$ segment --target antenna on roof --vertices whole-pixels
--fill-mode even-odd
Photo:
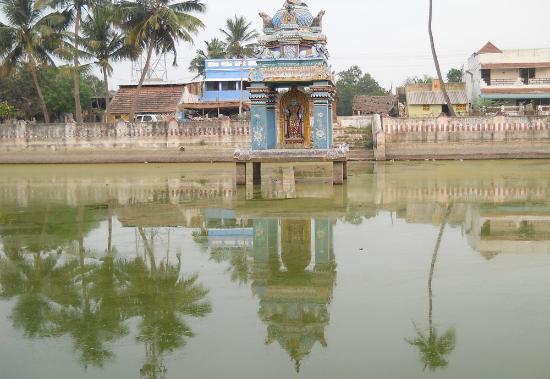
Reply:
[[[154,53],[151,59],[150,66],[145,78],[145,82],[151,82],[168,81],[168,75],[166,55],[165,53],[158,55]],[[133,82],[138,82],[140,78],[144,68],[146,60],[145,52],[132,62],[132,73],[131,78]]]

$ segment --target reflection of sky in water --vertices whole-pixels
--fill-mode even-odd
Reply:
[[[433,376],[422,361],[420,351],[406,342],[417,338],[416,328],[429,336],[429,305],[428,278],[441,225],[445,223],[432,277],[432,325],[440,336],[450,329],[456,332],[456,347],[444,355],[449,365],[434,372],[438,378],[503,377],[538,378],[549,369],[546,356],[549,305],[550,225],[550,166],[545,161],[531,162],[404,164],[360,167],[370,175],[354,172],[347,186],[340,188],[304,181],[303,171],[324,174],[321,168],[309,166],[293,172],[291,184],[288,173],[274,169],[273,177],[252,201],[233,187],[231,166],[216,166],[204,171],[203,166],[157,166],[141,171],[136,169],[92,168],[86,174],[77,170],[19,168],[17,174],[8,170],[0,179],[0,216],[27,214],[28,229],[18,236],[36,244],[41,224],[40,209],[84,205],[98,217],[83,239],[88,263],[95,264],[106,255],[108,236],[107,210],[96,205],[110,203],[113,210],[112,246],[118,257],[128,260],[147,255],[139,226],[155,253],[157,268],[167,259],[175,267],[181,254],[181,278],[198,275],[197,282],[210,290],[206,298],[213,308],[204,318],[184,317],[195,336],[186,338],[187,344],[162,355],[167,378],[192,377],[330,378],[334,377],[419,378]],[[101,367],[82,368],[74,341],[67,335],[57,338],[27,338],[11,317],[18,301],[16,297],[0,302],[0,361],[5,377],[44,378],[69,377],[97,378],[138,377],[146,357],[145,344],[136,339],[140,318],[127,318],[128,335],[105,344],[115,355]],[[26,218],[10,218],[20,224],[2,222],[3,248],[6,233],[16,232]],[[78,242],[72,240],[60,255],[65,259],[78,256]],[[267,187],[270,199],[291,190],[285,201],[264,200]],[[319,253],[332,249],[335,258],[323,260]],[[293,358],[301,357],[299,376]]]

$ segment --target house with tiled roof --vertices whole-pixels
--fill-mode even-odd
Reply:
[[[517,106],[529,104],[536,106],[550,106],[550,48],[526,49],[515,49],[503,50],[489,42],[470,57],[466,65],[465,77],[467,85],[467,93],[472,104],[476,105],[486,100],[491,100]]]
[[[413,84],[405,86],[406,106],[408,117],[437,117],[443,114],[450,115],[449,108],[444,97],[439,80],[435,79],[430,83]],[[467,96],[465,83],[447,83],[445,86],[455,113],[458,116],[465,116],[469,115],[469,101]]]
[[[178,118],[178,105],[184,102],[193,100],[199,98],[201,89],[200,83],[184,83],[162,82],[154,81],[156,82],[145,82],[142,87],[137,100],[136,115],[145,114],[152,114],[157,115],[164,119]],[[137,94],[137,84],[125,84],[120,86],[111,103],[111,122],[117,120],[122,119],[128,122],[128,117],[132,103]]]
[[[397,116],[399,112],[398,107],[398,95],[376,96],[359,95],[354,97],[353,102],[353,114],[357,116],[364,115],[371,115],[375,114]]]

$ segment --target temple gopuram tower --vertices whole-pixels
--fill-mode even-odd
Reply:
[[[262,12],[264,34],[259,40],[257,56],[257,66],[250,74],[251,125],[252,151],[279,149],[314,149],[327,150],[332,148],[333,142],[332,120],[335,89],[333,76],[328,61],[327,40],[322,31],[322,22],[325,12],[321,11],[314,17],[305,3],[300,0],[287,0],[279,11],[272,17]]]

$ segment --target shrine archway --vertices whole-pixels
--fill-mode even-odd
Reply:
[[[309,148],[311,144],[311,124],[310,117],[309,96],[296,88],[293,88],[281,96],[279,104],[279,143],[282,148],[289,147],[302,147]]]

